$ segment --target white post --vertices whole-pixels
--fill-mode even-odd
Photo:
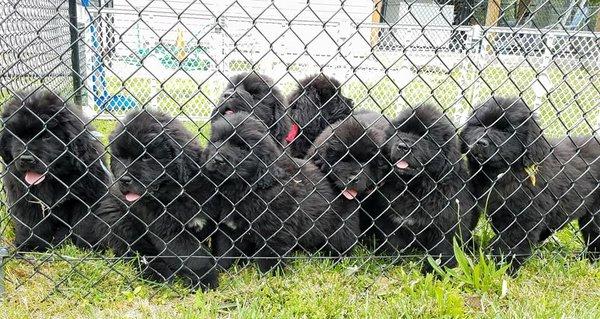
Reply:
[[[472,36],[473,49],[468,53],[474,55],[473,59],[474,63],[475,71],[479,71],[480,66],[484,65],[486,52],[484,45],[483,34],[483,28],[479,25],[474,25],[473,28],[471,38]],[[473,105],[478,102],[477,93],[478,95],[480,79],[476,77],[478,76],[476,72],[475,72],[471,96],[469,98],[469,104]]]
[[[548,73],[548,69],[552,61],[552,52],[556,38],[557,37],[549,33],[546,48],[542,62],[542,72],[538,74],[532,85],[532,88],[535,94],[535,98],[533,106],[536,113],[537,113],[542,104],[544,99],[551,90],[552,90],[553,84]]]

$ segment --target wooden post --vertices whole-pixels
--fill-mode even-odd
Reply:
[[[596,32],[600,32],[600,9],[596,11],[596,21],[594,31]]]
[[[531,0],[517,0],[517,5],[515,17],[516,21],[520,24],[524,23],[523,19],[524,19],[526,15],[529,15],[528,9],[531,2]]]
[[[372,23],[374,24],[378,24],[382,22],[383,6],[383,1],[385,0],[373,0],[374,4],[374,10],[372,14]],[[381,30],[382,29],[378,26],[374,26],[371,30],[371,45],[372,47],[376,46],[379,40],[379,34]]]
[[[486,21],[485,25],[490,27],[497,26],[498,20],[500,16],[501,8],[501,0],[489,0],[487,10]]]
[[[373,0],[374,4],[374,10],[372,16],[372,22],[375,23],[380,23],[383,11],[383,0]]]

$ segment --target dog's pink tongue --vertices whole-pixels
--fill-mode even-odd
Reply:
[[[354,199],[357,195],[357,191],[354,189],[345,189],[342,193],[344,197],[345,197],[350,200]]]
[[[229,115],[234,114],[234,111],[232,110],[226,110],[225,113],[225,115]]]
[[[141,197],[139,194],[129,192],[125,194],[125,199],[130,202],[133,202],[137,200]]]
[[[402,160],[401,160],[396,163],[396,166],[401,169],[405,169],[409,167],[409,165],[406,161]]]
[[[41,183],[45,178],[45,176],[39,173],[31,171],[27,171],[25,174],[25,181],[30,185],[37,185]]]

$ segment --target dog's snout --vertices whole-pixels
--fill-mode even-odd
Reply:
[[[348,177],[348,181],[349,183],[354,182],[358,179],[359,175],[360,174],[353,174],[355,175],[351,175]]]
[[[124,185],[130,185],[133,181],[132,177],[128,175],[123,175],[120,180],[120,182]]]
[[[403,151],[408,151],[410,150],[410,146],[407,143],[403,142],[399,142],[396,146],[397,149]]]
[[[30,154],[24,154],[20,156],[20,161],[24,164],[32,164],[35,160],[34,156]]]

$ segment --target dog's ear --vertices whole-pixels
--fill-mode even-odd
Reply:
[[[144,139],[149,144],[144,146],[148,147],[151,143],[155,147],[164,147],[169,149],[170,156],[172,156],[172,162],[165,168],[169,170],[169,175],[182,185],[186,184],[191,178],[194,173],[194,167],[195,163],[192,158],[198,158],[199,154],[195,154],[185,146],[185,143],[180,143],[178,140],[178,135],[176,131],[173,131],[162,125],[151,132],[147,133]]]
[[[384,179],[388,174],[391,170],[389,157],[382,155],[384,154],[379,154],[374,157],[372,161],[372,164],[375,169],[375,174],[376,178],[380,181]]]
[[[56,117],[61,116],[60,113],[54,116],[53,116],[49,114],[39,114],[38,116],[40,121],[45,124],[48,129],[52,129],[58,126],[59,125],[59,121]],[[63,113],[65,112],[60,112]]]
[[[322,119],[319,115],[318,109],[319,105],[318,97],[313,90],[307,90],[302,96],[301,93],[297,94],[297,97],[295,101],[289,101],[294,103],[293,116],[295,122],[304,128],[304,127],[313,123],[321,121]]]
[[[457,137],[459,145],[459,149],[461,154],[467,154],[469,150],[469,147],[467,143],[466,137],[466,133],[465,129],[468,128],[465,126],[457,135]]]
[[[101,142],[96,139],[88,129],[81,121],[78,116],[70,112],[66,111],[58,114],[59,115],[54,117],[57,122],[60,120],[59,124],[62,131],[66,132],[66,143],[70,142],[68,145],[69,150],[72,154],[71,158],[77,167],[84,170],[95,161],[101,158],[100,146]]]
[[[454,166],[458,160],[456,156],[452,156],[446,152],[442,151],[438,153],[428,162],[426,170],[431,178],[433,178],[436,182],[448,177],[448,174],[450,174],[454,168]]]
[[[267,188],[271,187],[280,179],[284,177],[284,172],[282,168],[278,167],[277,161],[280,156],[285,156],[271,136],[269,135],[252,147],[253,151],[260,161],[257,166],[255,174],[255,180],[259,188]]]
[[[315,164],[322,172],[326,167],[326,163],[325,161],[318,152],[315,152],[314,155],[308,157],[312,159],[313,164]]]
[[[85,133],[75,137],[71,143],[71,148],[72,156],[76,165],[81,166],[85,168],[96,160],[100,158],[101,160],[101,155],[98,150],[95,146],[100,143],[90,134]]]
[[[179,159],[178,162],[178,178],[180,183],[185,184],[190,180],[192,173],[191,163],[191,159],[187,158],[187,155],[183,152],[182,151]]]
[[[1,120],[0,125],[0,156],[3,160],[5,164],[11,163],[13,159],[9,147],[10,141],[11,137],[12,139],[11,132],[7,129],[6,124],[10,118],[4,116]]]
[[[531,117],[517,130],[521,132],[516,136],[523,137],[519,139],[523,142],[524,153],[522,159],[524,167],[529,167],[533,165],[538,165],[547,157],[551,150],[549,144],[543,135],[542,130],[536,121],[535,117]]]
[[[10,148],[10,142],[11,138],[10,133],[5,132],[7,131],[1,131],[0,134],[0,156],[3,160],[5,164],[7,164],[13,161],[13,159]],[[1,129],[5,130],[5,128]]]
[[[273,95],[273,100],[276,104],[273,109],[274,130],[273,135],[277,137],[278,142],[283,142],[291,128],[291,122],[287,113],[287,106],[285,101],[279,101],[284,98],[277,95]]]
[[[184,183],[188,183],[191,179],[195,178],[200,170],[200,165],[194,159],[199,160],[203,155],[202,150],[195,151],[190,147],[184,147],[181,153],[181,160],[179,164],[179,180]]]

